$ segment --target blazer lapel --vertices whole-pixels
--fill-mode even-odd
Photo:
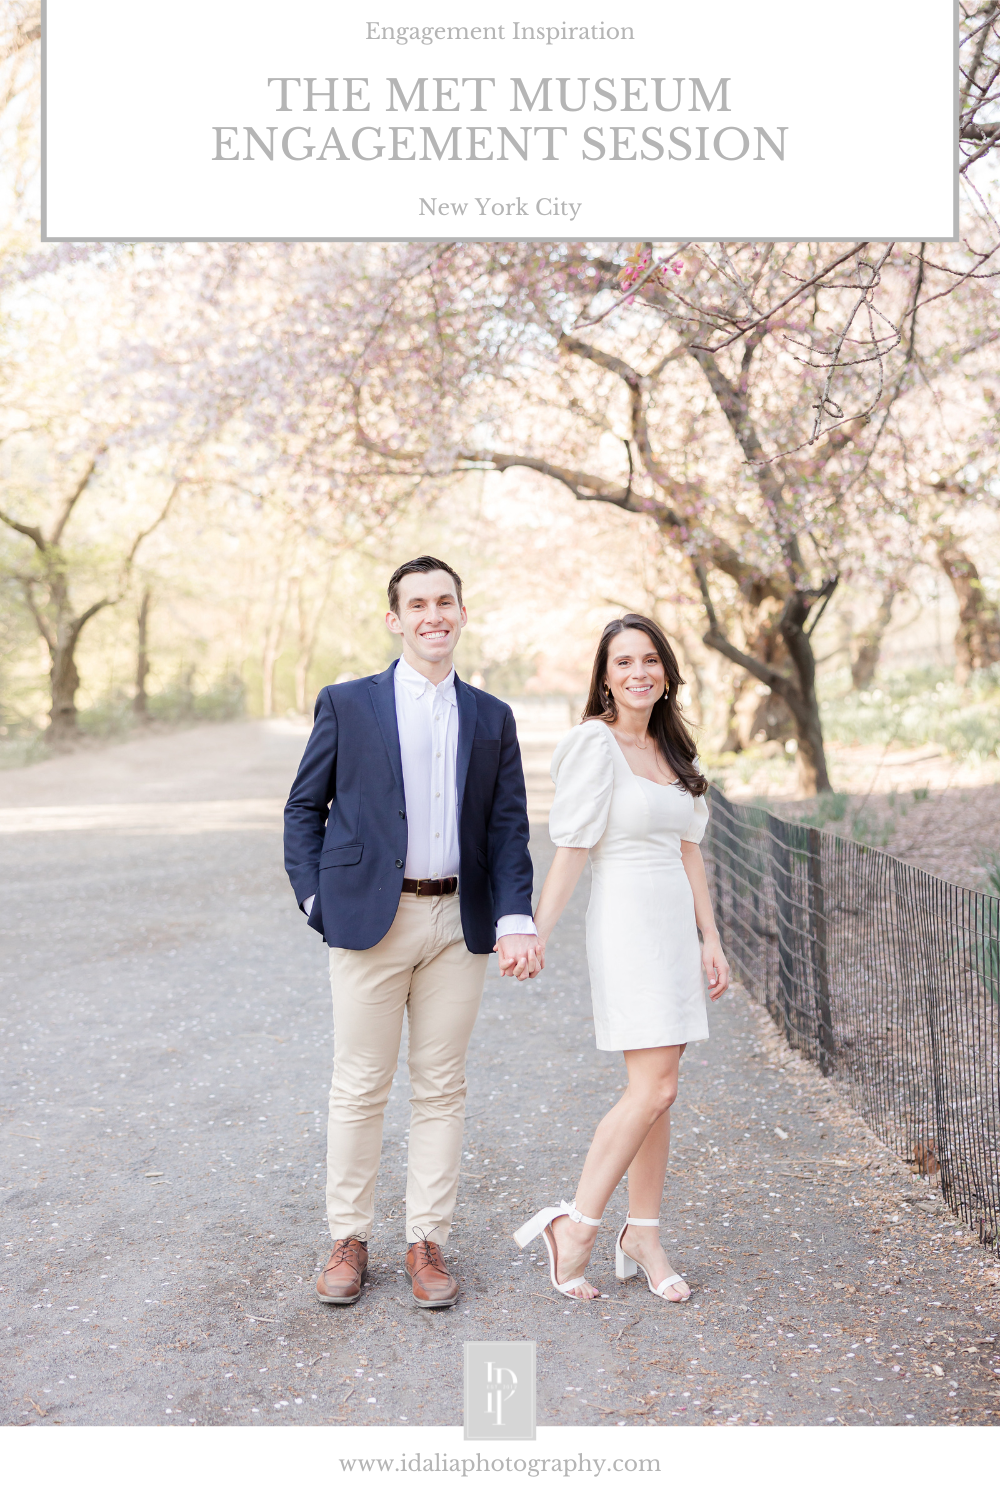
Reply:
[[[459,718],[459,735],[456,774],[457,808],[460,816],[463,803],[465,786],[469,767],[477,720],[477,709],[475,693],[456,675],[455,680]]]
[[[394,684],[395,662],[386,671],[375,678],[369,688],[375,713],[397,785],[402,796],[404,790],[401,757],[395,702]]]

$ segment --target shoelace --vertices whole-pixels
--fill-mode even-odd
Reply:
[[[420,1241],[414,1242],[411,1248],[414,1254],[413,1275],[417,1275],[423,1270],[429,1267],[439,1271],[444,1271],[444,1267],[435,1256],[440,1257],[440,1249],[435,1243],[425,1239]]]
[[[364,1248],[359,1240],[352,1238],[348,1238],[334,1247],[327,1269],[334,1269],[341,1265],[348,1257],[352,1246]]]

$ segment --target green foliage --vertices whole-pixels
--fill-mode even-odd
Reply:
[[[222,721],[239,717],[245,710],[245,688],[240,678],[231,672],[201,691],[192,689],[190,673],[184,673],[162,692],[150,695],[148,702],[150,719],[168,722],[177,722],[185,719]]]
[[[863,798],[858,807],[852,808],[849,794],[841,792],[828,792],[820,795],[813,810],[799,812],[794,808],[784,810],[782,815],[792,819],[801,826],[822,829],[829,824],[838,825],[833,831],[867,847],[884,848],[888,846],[896,830],[896,815],[897,793],[890,793],[888,800],[888,812],[883,816],[866,805]],[[905,817],[906,807],[899,809]]]
[[[978,761],[1000,753],[1000,665],[975,672],[963,688],[940,668],[918,668],[883,674],[877,687],[859,692],[844,690],[849,681],[843,672],[827,680],[821,709],[825,735],[831,740],[849,743],[913,746],[936,742],[957,757]]]
[[[155,723],[181,724],[185,722],[220,721],[238,717],[244,712],[244,686],[238,678],[229,674],[199,691],[193,685],[193,672],[188,668],[162,691],[148,696],[148,720]],[[131,697],[118,691],[101,699],[79,712],[79,725],[83,734],[100,739],[111,739],[123,737],[134,731],[138,722]]]
[[[896,827],[895,817],[889,815],[882,817],[875,811],[862,807],[850,815],[848,836],[855,842],[871,848],[886,848],[894,835]]]
[[[985,888],[991,895],[1000,896],[1000,850],[979,850],[979,857],[980,867],[983,871]]]
[[[23,767],[47,758],[49,751],[41,731],[32,729],[19,732],[6,732],[0,739],[0,771]]]
[[[848,795],[841,792],[827,792],[819,796],[816,808],[812,813],[803,815],[796,820],[802,824],[821,829],[829,822],[840,823],[844,817],[849,803]]]
[[[994,1002],[1000,1002],[1000,939],[992,933],[975,932],[962,934],[955,941],[954,947],[959,951],[964,948],[971,969],[978,975]]]

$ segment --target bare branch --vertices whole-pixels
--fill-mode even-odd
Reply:
[[[479,467],[486,465],[500,473],[511,467],[524,467],[558,480],[579,500],[600,500],[634,511],[663,509],[654,502],[642,502],[640,498],[630,494],[630,486],[616,486],[598,477],[582,471],[565,468],[527,455],[512,455],[485,450],[456,455],[462,462]]]
[[[165,503],[155,520],[145,529],[138,533],[124,561],[123,567],[126,578],[130,572],[138,549],[142,542],[150,535],[166,520],[175,498],[185,481],[176,480],[170,491]]]
[[[120,595],[113,597],[105,597],[95,602],[72,620],[68,634],[68,645],[73,648],[83,628],[89,620],[102,610],[119,603]]]
[[[624,361],[615,356],[563,333],[559,340],[560,347],[571,353],[577,354],[620,376],[630,388],[637,389],[642,381],[640,375]]]
[[[19,522],[2,510],[0,510],[0,520],[15,531],[29,538],[40,552],[44,553],[46,549],[46,543],[39,527]]]
[[[703,642],[755,677],[788,702],[802,701],[792,681],[767,663],[761,661],[736,647],[726,636],[720,627],[709,587],[707,573],[701,561],[695,563],[694,569],[710,629],[702,636]]]
[[[778,312],[796,300],[813,287],[817,285],[837,267],[865,248],[869,242],[857,242],[851,249],[830,263],[814,276],[803,282],[786,297],[770,308],[758,318],[746,324],[741,324],[731,336],[710,348],[706,345],[692,345],[694,349],[703,348],[710,353],[715,354],[747,334],[750,330],[768,322]],[[662,301],[649,296],[643,299],[662,307]]]
[[[18,580],[21,584],[27,605],[34,619],[37,629],[51,652],[55,651],[55,639],[44,617],[38,607],[34,594],[36,580],[29,577],[19,576]]]
[[[48,541],[48,546],[57,547],[74,508],[92,478],[99,460],[105,451],[103,444],[94,455],[77,485],[65,499],[60,513]]]

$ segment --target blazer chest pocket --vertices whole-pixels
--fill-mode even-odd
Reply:
[[[495,781],[498,773],[501,745],[500,739],[475,738],[472,745],[470,769],[474,776],[486,782]]]
[[[321,854],[319,862],[319,869],[357,864],[361,859],[364,846],[359,843],[349,845],[337,846],[324,850]]]

